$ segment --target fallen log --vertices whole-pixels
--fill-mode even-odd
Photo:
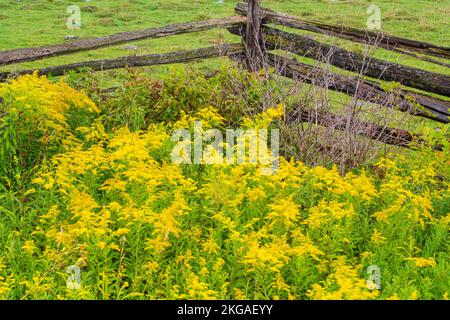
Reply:
[[[292,59],[282,57],[268,52],[267,57],[267,61],[269,65],[273,66],[278,74],[295,79],[299,79],[305,82],[324,87],[356,97],[359,99],[387,107],[396,108],[401,111],[410,113],[414,115],[427,118],[444,123],[449,123],[449,115],[448,110],[444,112],[438,108],[423,110],[407,99],[400,94],[390,94],[386,92],[377,85],[363,79],[356,77],[351,77],[330,72],[326,72],[320,68],[314,67],[297,61]],[[446,101],[438,100],[444,103]]]
[[[246,22],[247,18],[238,16],[195,22],[174,24],[159,28],[155,28],[121,33],[111,35],[92,39],[84,39],[62,44],[12,50],[0,52],[0,65],[4,65],[28,61],[33,61],[45,58],[100,48],[148,38],[157,38],[180,34],[202,31],[219,28],[224,28],[242,25]]]
[[[450,48],[436,45],[429,43],[399,37],[391,36],[387,34],[343,26],[329,24],[317,21],[305,20],[296,17],[266,9],[262,9],[263,23],[272,23],[303,30],[330,35],[355,42],[372,45],[376,43],[378,46],[390,51],[394,51],[401,49],[406,51],[429,55],[446,59],[450,59]],[[239,3],[235,10],[238,14],[247,15],[247,8],[245,4]]]
[[[364,56],[341,48],[318,42],[307,37],[293,34],[269,27],[263,27],[263,43],[270,49],[281,49],[310,58],[329,63],[342,69],[365,75],[370,77],[387,81],[395,81],[410,87],[450,97],[450,77],[443,75],[393,63],[378,59]],[[231,33],[240,33],[238,28],[230,28]]]
[[[314,124],[326,127],[330,127],[336,130],[351,132],[355,134],[360,135],[391,145],[407,148],[413,148],[413,143],[420,144],[427,144],[420,135],[411,133],[406,130],[388,127],[375,124],[366,121],[362,121],[356,118],[349,121],[348,117],[342,116],[329,112],[305,109],[293,109],[294,116],[287,115],[286,124],[293,124],[305,122]]]
[[[94,71],[98,71],[129,67],[139,67],[157,65],[181,63],[206,59],[242,53],[244,49],[243,44],[224,44],[206,48],[161,54],[155,54],[140,56],[127,56],[114,59],[104,60],[96,60],[58,66],[52,66],[37,70],[38,75],[63,76],[67,71],[76,70],[82,68],[89,68]],[[5,81],[11,77],[27,74],[32,74],[36,70],[23,70],[15,73],[5,72],[0,73],[0,81]]]

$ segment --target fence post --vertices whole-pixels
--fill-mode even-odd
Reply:
[[[247,68],[251,71],[257,71],[261,69],[263,65],[263,51],[260,44],[261,36],[261,20],[260,0],[247,0],[248,4],[247,24],[246,29],[245,37],[246,57],[246,62]]]

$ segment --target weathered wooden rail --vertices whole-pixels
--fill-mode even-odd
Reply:
[[[368,59],[361,54],[348,51],[344,49],[319,42],[309,38],[288,33],[274,28],[266,27],[263,34],[265,43],[272,49],[283,49],[299,55],[329,63],[339,68],[357,73],[362,72],[369,77],[376,78],[387,81],[396,81],[410,87],[446,96],[450,96],[450,77],[378,59],[372,57]]]
[[[248,19],[238,16],[216,19],[204,21],[185,23],[174,24],[160,28],[156,28],[120,33],[98,38],[90,39],[83,39],[62,44],[38,47],[12,50],[0,52],[0,66],[5,65],[28,61],[33,61],[50,57],[97,49],[109,46],[121,44],[128,42],[141,40],[151,38],[157,38],[202,31],[220,28],[224,28],[242,25]]]
[[[412,52],[450,59],[450,48],[443,47],[428,43],[389,35],[386,34],[353,28],[340,25],[334,25],[316,21],[307,20],[303,20],[293,16],[261,8],[260,13],[260,17],[265,24],[270,23],[308,31],[330,35],[344,39],[365,44],[374,44],[376,41],[378,46],[391,51],[397,51],[401,53],[405,52]],[[243,15],[248,15],[248,7],[243,3],[239,3],[236,8],[236,12]]]
[[[221,28],[227,29],[233,34],[241,36],[241,43],[219,45],[210,47],[171,53],[124,57],[81,62],[38,69],[38,74],[43,75],[61,76],[69,71],[87,67],[97,71],[129,67],[137,67],[188,62],[226,56],[243,62],[247,69],[253,72],[272,65],[278,74],[300,81],[328,88],[384,107],[395,108],[413,115],[427,118],[447,124],[450,118],[450,101],[430,96],[426,92],[450,97],[450,77],[444,75],[402,65],[366,56],[314,40],[307,36],[290,33],[267,25],[269,24],[309,31],[382,48],[446,67],[450,66],[449,62],[436,59],[450,59],[450,48],[375,32],[320,22],[307,20],[261,8],[259,0],[249,0],[236,6],[238,16],[194,22],[173,24],[163,27],[120,33],[98,38],[77,40],[68,43],[30,48],[0,51],[0,66],[32,61],[84,51],[92,50],[133,41],[170,36]],[[420,137],[403,130],[378,126],[371,123],[365,122],[360,124],[357,134],[406,148],[413,141],[420,141]],[[332,72],[272,53],[274,49],[285,51],[326,63],[355,74],[351,76]],[[325,126],[335,126],[338,131],[348,128],[341,122],[341,116],[327,112],[316,112],[314,116],[318,125]],[[403,88],[393,96],[373,80],[396,81],[407,87],[422,90],[418,92]],[[20,70],[16,72],[0,72],[0,82],[16,76],[31,73],[36,70]],[[296,121],[310,121],[311,111],[302,110],[297,113]]]
[[[245,47],[241,44],[224,44],[206,48],[161,54],[154,54],[139,56],[128,56],[112,59],[106,59],[89,61],[57,66],[52,66],[36,70],[22,70],[15,73],[5,72],[0,72],[0,81],[3,81],[12,76],[30,74],[37,70],[39,75],[44,75],[61,76],[70,71],[77,70],[81,68],[89,68],[95,71],[99,71],[130,67],[139,67],[169,64],[182,63],[229,55],[242,53]]]
[[[298,124],[304,122],[315,123],[322,126],[329,127],[331,126],[335,129],[341,131],[348,131],[349,126],[355,128],[357,134],[376,140],[380,140],[387,144],[407,148],[411,148],[413,143],[427,143],[417,134],[413,134],[405,130],[383,126],[364,121],[353,119],[349,125],[347,118],[330,112],[310,110],[299,108],[294,117],[289,118],[287,121],[288,124]],[[439,145],[436,149],[440,149]]]
[[[395,107],[402,111],[444,123],[448,123],[448,118],[445,114],[445,109],[448,104],[447,101],[442,100],[417,94],[415,101],[421,101],[422,106],[426,107],[426,110],[417,109],[412,102],[407,97],[409,92],[403,92],[393,96],[386,92],[378,85],[369,81],[355,77],[351,77],[331,72],[330,71],[324,72],[320,69],[311,66],[288,58],[282,57],[269,53],[268,56],[268,64],[276,68],[276,72],[288,77],[301,80],[308,83],[312,83],[321,86],[325,86],[329,89],[347,94],[353,96],[357,95],[362,100],[378,104],[387,107]]]

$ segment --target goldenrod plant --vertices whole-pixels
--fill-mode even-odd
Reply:
[[[402,152],[387,154],[368,166],[353,169],[342,175],[335,166],[308,166],[296,160],[280,157],[278,168],[271,175],[261,172],[259,163],[178,165],[169,158],[174,144],[170,136],[175,128],[185,127],[191,131],[193,121],[201,119],[206,126],[221,127],[225,118],[212,106],[205,106],[189,113],[179,112],[177,117],[135,128],[109,123],[109,129],[104,129],[105,114],[84,93],[76,91],[63,82],[53,82],[44,77],[29,75],[0,85],[1,113],[0,236],[0,298],[5,299],[442,299],[448,297],[450,199],[449,148],[444,134],[430,134],[430,146],[439,141],[441,150],[423,145],[415,151],[415,156]],[[283,118],[282,104],[242,120],[243,127],[269,127]]]

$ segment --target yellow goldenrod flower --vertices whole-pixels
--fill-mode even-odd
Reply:
[[[22,246],[22,250],[27,253],[32,255],[36,250],[36,248],[35,244],[33,240],[27,240]]]
[[[436,262],[434,258],[430,257],[431,258],[422,258],[409,257],[403,259],[405,260],[414,262],[415,266],[419,268],[430,267],[434,267],[436,266]]]
[[[386,237],[382,236],[382,235],[379,230],[376,229],[375,228],[371,237],[371,241],[376,245],[380,245],[386,242]]]

